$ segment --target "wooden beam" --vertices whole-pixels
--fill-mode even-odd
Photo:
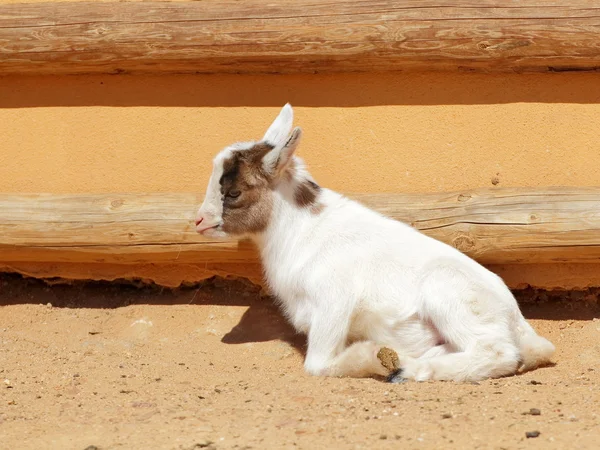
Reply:
[[[296,73],[407,70],[453,70],[495,72],[518,72],[595,71],[600,69],[600,4],[594,0],[532,1],[508,0],[457,0],[453,2],[426,0],[344,0],[333,2],[317,0],[280,0],[276,2],[257,0],[215,0],[209,1],[155,2],[77,2],[13,3],[0,5],[0,74],[162,73]]]
[[[205,239],[195,232],[193,219],[202,196],[191,194],[16,195],[2,194],[0,198],[0,262],[27,262],[110,263],[140,264],[155,263],[257,264],[257,253],[250,243],[232,241],[218,242]],[[450,244],[485,264],[521,263],[600,262],[600,188],[508,189],[504,188],[457,193],[433,194],[367,194],[350,196],[395,219],[406,221],[430,236]]]

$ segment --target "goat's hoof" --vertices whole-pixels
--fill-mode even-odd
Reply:
[[[390,383],[403,383],[407,381],[407,379],[402,376],[403,369],[398,369],[394,371],[387,377],[386,381]]]
[[[395,351],[391,349],[386,347],[382,347],[377,353],[377,357],[383,366],[391,372],[396,372],[400,368],[399,357]]]

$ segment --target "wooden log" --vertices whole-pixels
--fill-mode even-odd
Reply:
[[[525,3],[518,0],[457,0],[453,2],[426,0],[344,0],[333,2],[310,0],[267,2],[260,0],[215,0],[175,2],[57,2],[0,4],[0,74],[165,73],[297,73],[408,70],[453,70],[499,72],[597,71],[600,67],[600,4],[594,0],[530,1]]]
[[[16,195],[2,194],[0,198],[0,261],[27,262],[110,263],[140,264],[155,263],[257,264],[258,256],[251,243],[230,241],[220,242],[205,239],[196,233],[193,220],[202,196],[191,194]],[[426,234],[452,245],[485,264],[574,262],[581,263],[600,263],[600,188],[509,189],[505,188],[456,193],[432,194],[367,194],[350,196],[369,206],[396,219],[408,222]]]

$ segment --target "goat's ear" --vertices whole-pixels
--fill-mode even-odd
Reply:
[[[263,138],[262,141],[267,143],[276,148],[283,147],[286,143],[291,130],[292,130],[293,120],[293,110],[290,104],[288,103],[283,107],[275,120],[268,129]]]
[[[267,172],[275,176],[283,172],[288,166],[300,142],[302,134],[302,129],[296,126],[289,137],[282,146],[274,148],[265,155],[263,159],[263,165]]]

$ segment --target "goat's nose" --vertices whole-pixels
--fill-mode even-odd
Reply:
[[[195,222],[197,227],[199,225],[203,222],[203,217],[198,217],[200,218],[196,218]]]

